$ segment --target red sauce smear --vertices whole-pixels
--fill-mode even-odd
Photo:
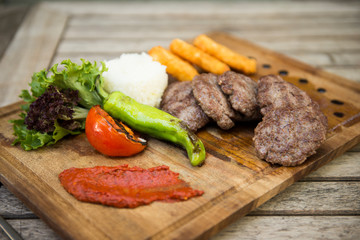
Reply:
[[[65,170],[59,174],[60,181],[64,188],[78,200],[87,202],[96,203],[122,208],[134,208],[143,205],[149,204],[154,201],[161,201],[172,202],[184,200],[197,196],[200,196],[205,192],[192,189],[188,183],[178,178],[180,174],[170,171],[168,166],[161,166],[145,169],[136,166],[129,168],[127,164],[113,167],[99,166],[88,168],[72,168]]]

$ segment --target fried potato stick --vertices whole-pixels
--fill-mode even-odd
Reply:
[[[175,39],[171,42],[170,46],[170,50],[176,54],[194,64],[198,65],[198,66],[206,71],[219,75],[225,72],[230,70],[229,66],[199,49],[184,41],[179,39]]]
[[[194,39],[193,44],[200,49],[212,56],[218,59],[227,64],[234,69],[239,70],[246,74],[252,74],[256,72],[256,59],[251,59],[245,56],[239,54],[220,44],[214,41],[207,36],[203,34],[201,34]]]
[[[154,60],[159,62],[163,65],[167,66],[166,71],[180,81],[191,81],[195,76],[199,74],[197,71],[189,62],[185,61],[164,48],[160,46],[156,46],[149,50],[149,54]]]

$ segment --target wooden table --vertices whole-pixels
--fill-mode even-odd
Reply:
[[[12,69],[16,73],[16,78],[9,74],[0,76],[0,107],[18,101],[17,97],[21,90],[26,88],[32,72],[48,67],[65,58],[77,60],[81,57],[90,60],[99,60],[113,58],[124,52],[134,52],[145,51],[156,45],[167,46],[172,38],[189,39],[201,33],[216,31],[226,32],[342,76],[360,82],[360,3],[355,1],[330,1],[308,2],[297,1],[255,2],[207,2],[183,3],[175,2],[115,3],[42,3],[30,9],[10,44],[2,56],[0,69]],[[237,220],[213,237],[213,239],[286,239],[290,238],[319,239],[355,239],[360,237],[360,144],[290,187],[246,216]],[[0,213],[21,235],[25,239],[56,239],[60,238],[47,225],[29,210],[2,185],[0,191]],[[15,7],[4,7],[0,13],[11,11]],[[0,239],[6,239],[5,234],[0,234]]]

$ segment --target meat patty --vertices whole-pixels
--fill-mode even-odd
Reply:
[[[206,125],[210,120],[198,104],[197,104],[192,92],[192,87],[191,82],[178,82],[178,81],[169,85],[165,91],[161,103],[161,109],[182,120],[186,123],[190,130],[195,131]]]
[[[273,109],[278,108],[290,107],[291,108],[305,106],[309,105],[312,101],[310,97],[303,91],[298,88],[294,85],[283,80],[280,76],[272,75],[268,75],[260,78],[258,82],[258,88],[257,101],[261,109],[261,113],[264,115]]]
[[[219,127],[225,130],[232,128],[234,125],[233,119],[236,117],[236,113],[231,107],[227,99],[227,98],[221,90],[217,83],[217,75],[210,73],[204,73],[199,75],[195,76],[192,82],[193,93],[195,98],[205,113],[216,122]]]
[[[254,144],[259,157],[271,163],[277,163],[286,166],[293,166],[298,165],[305,161],[307,157],[315,153],[315,150],[326,140],[327,124],[327,118],[320,110],[319,105],[315,102],[303,91],[292,84],[285,81],[280,76],[269,75],[260,78],[258,85],[258,89],[257,100],[261,108],[261,112],[264,116],[262,122],[255,128]]]
[[[322,113],[312,106],[310,105],[297,108],[278,108],[269,112],[264,116],[263,121],[259,123],[255,130],[254,143],[256,149],[259,157],[271,163],[278,164],[285,166],[295,166],[304,162],[310,155],[314,154],[316,149],[322,144],[326,137],[327,127],[323,122]]]
[[[257,93],[257,83],[250,78],[242,74],[237,73],[232,71],[228,71],[218,77],[218,83],[224,93],[228,95],[228,99],[233,109],[241,113],[243,120],[252,120],[261,118],[260,109],[257,103],[256,97]]]

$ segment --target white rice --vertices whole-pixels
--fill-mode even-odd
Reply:
[[[109,92],[120,91],[141,103],[156,107],[159,107],[162,95],[168,83],[168,76],[166,72],[166,66],[161,65],[159,62],[153,61],[152,57],[145,53],[137,54],[123,54],[118,58],[107,61],[104,62],[109,71],[103,72],[105,90]]]

